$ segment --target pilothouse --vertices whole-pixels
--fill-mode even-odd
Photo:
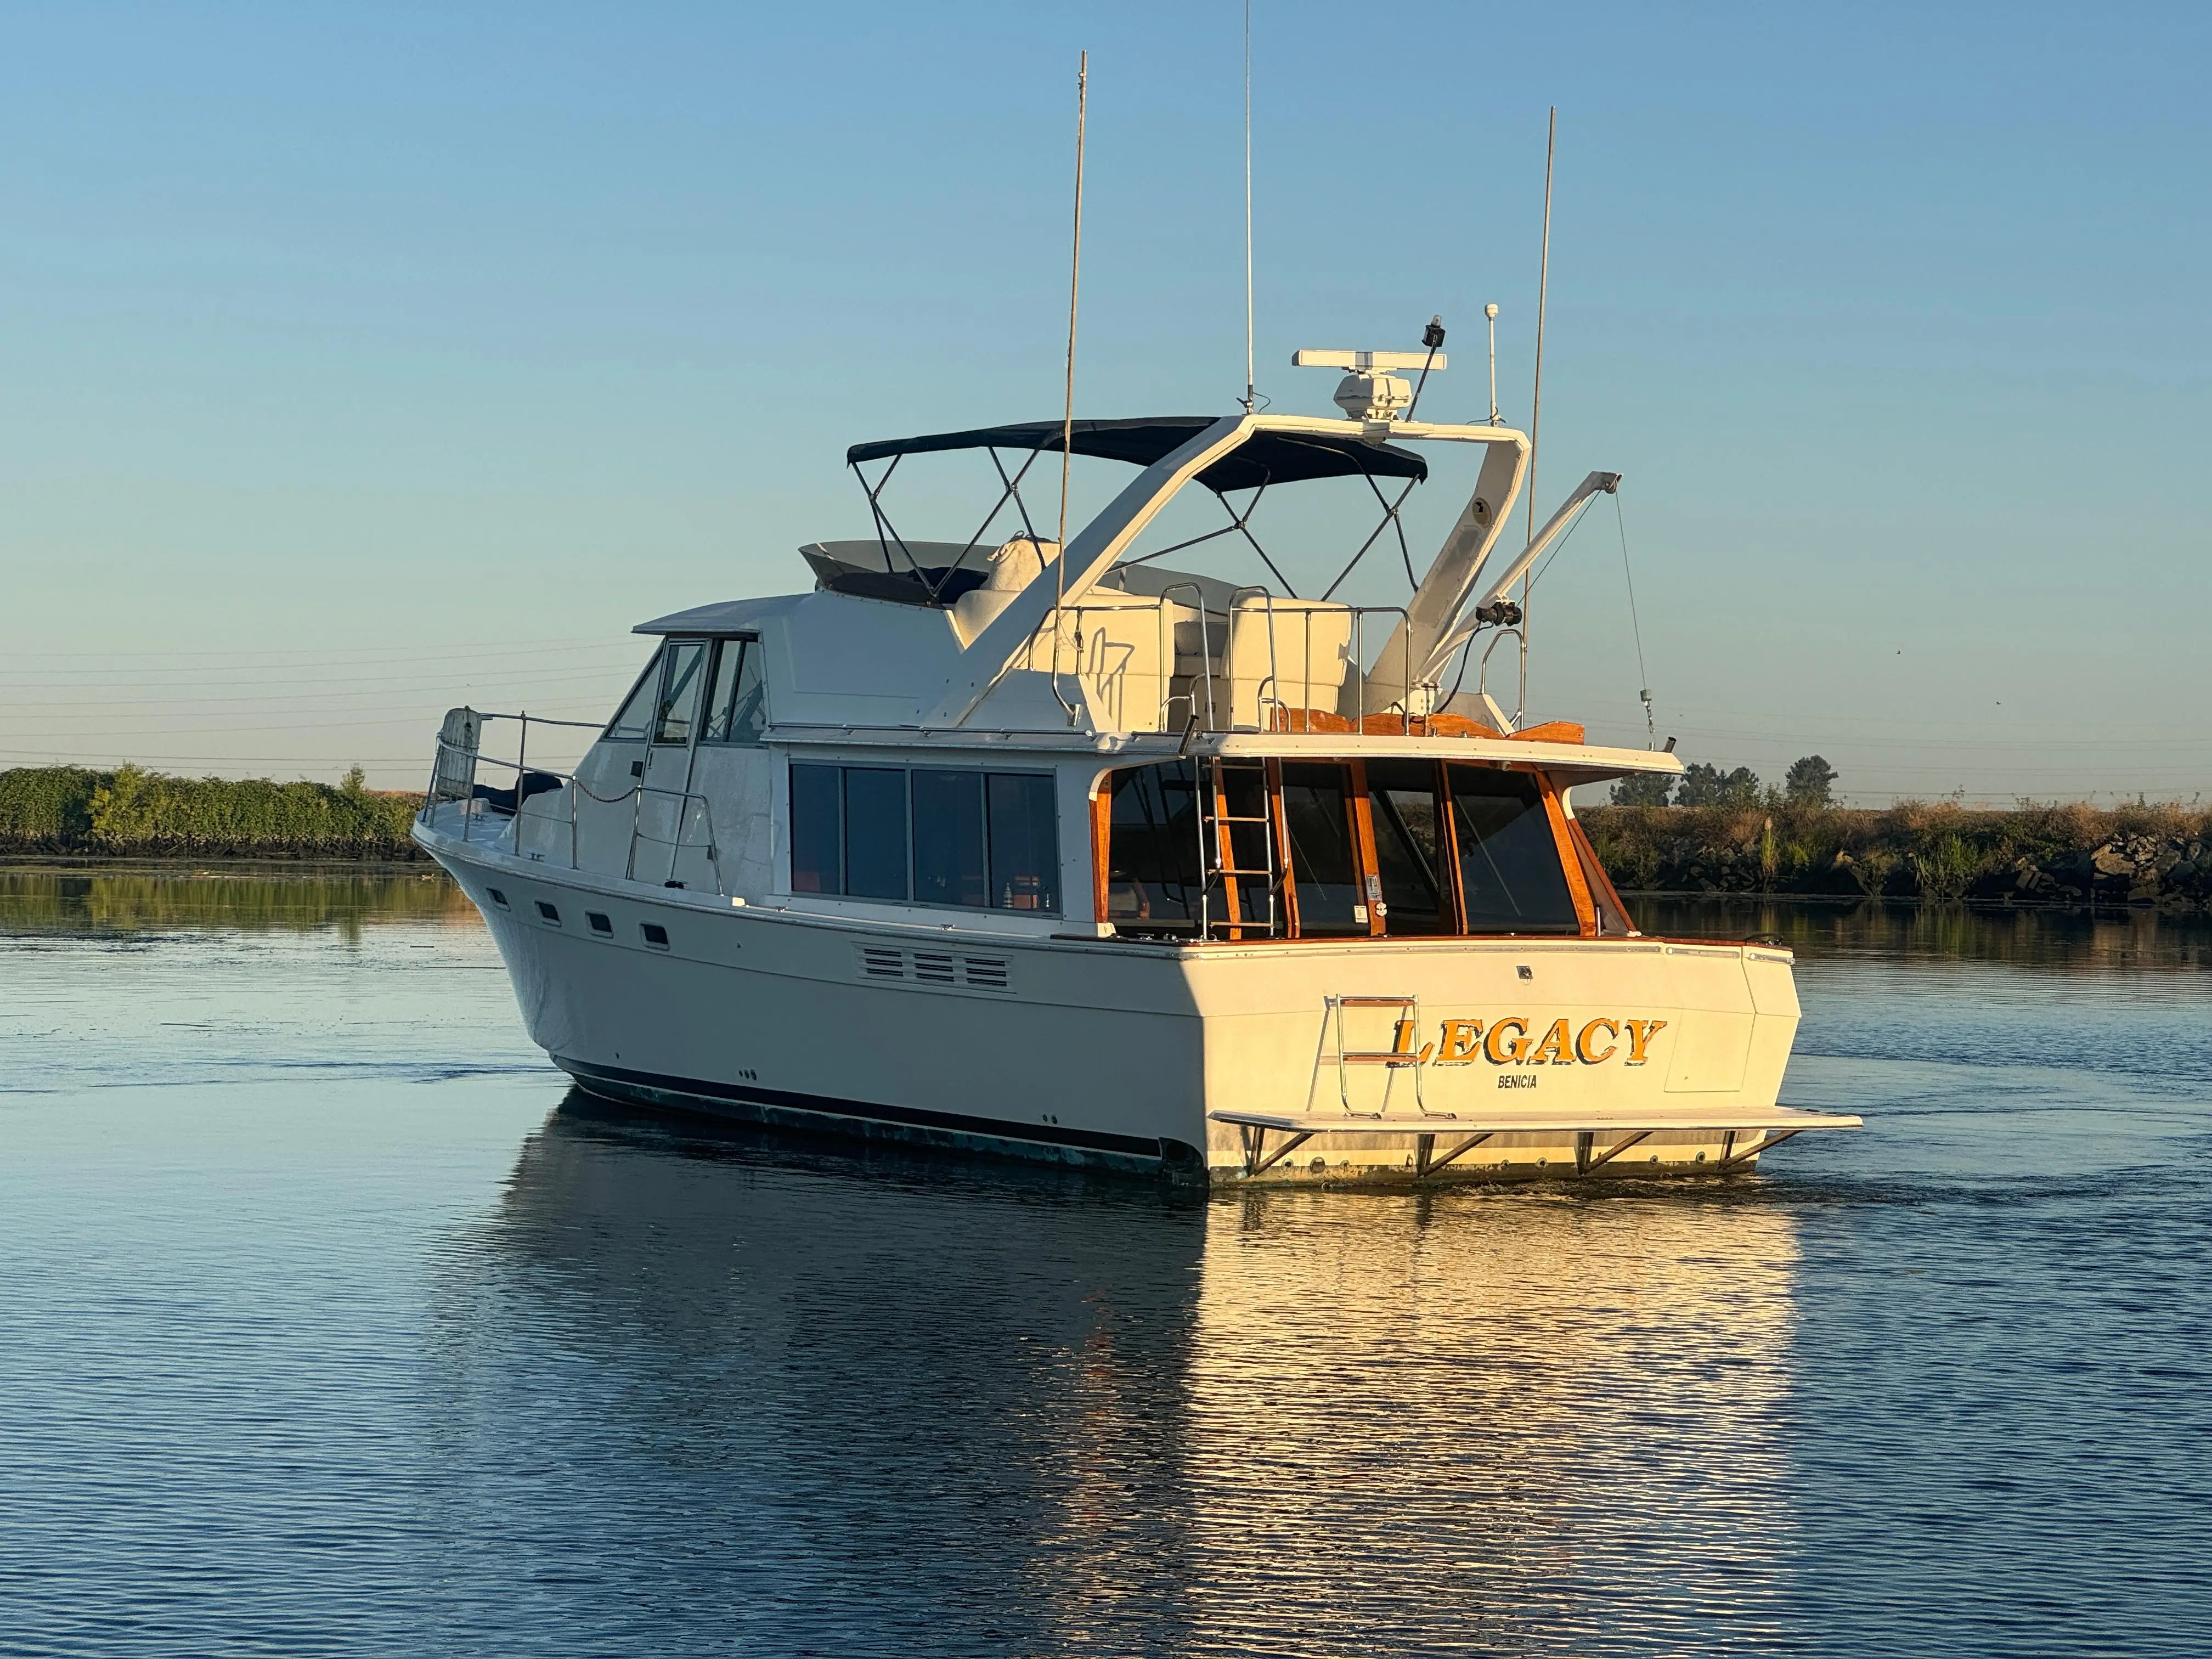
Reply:
[[[1858,1122],[1777,1104],[1799,1012],[1786,950],[1641,935],[1575,817],[1568,791],[1638,772],[1679,772],[1672,754],[1590,745],[1581,725],[1506,713],[1485,678],[1490,652],[1520,626],[1513,588],[1616,474],[1592,471],[1527,545],[1500,555],[1530,450],[1516,429],[1419,421],[1422,389],[1446,364],[1437,326],[1425,353],[1301,351],[1295,363],[1343,370],[1332,416],[1255,413],[1018,423],[859,444],[849,450],[872,534],[804,547],[811,592],[711,604],[638,625],[658,645],[635,687],[570,773],[530,763],[531,720],[459,708],[447,715],[416,836],[485,913],[536,1042],[587,1091],[775,1126],[1242,1183],[1389,1182],[1737,1170],[1798,1132]],[[895,488],[908,469],[958,457],[987,465],[979,528],[961,542],[910,538]],[[1077,456],[1122,467],[1122,483],[1067,539],[1034,507]],[[1342,521],[1300,505],[1331,480],[1370,501],[1372,528],[1295,566],[1265,530],[1278,520],[1309,539]],[[1468,457],[1473,485],[1432,552],[1418,558],[1406,505],[1449,454]],[[1396,604],[1353,603],[1347,592],[1401,565],[1410,592]]]

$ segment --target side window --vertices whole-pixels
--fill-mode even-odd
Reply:
[[[790,818],[793,890],[800,893],[835,894],[842,891],[841,770],[836,766],[793,763],[790,769]]]
[[[1449,934],[1458,931],[1449,873],[1439,831],[1445,812],[1440,797],[1441,771],[1432,760],[1370,760],[1366,770],[1377,869],[1385,904],[1385,932],[1393,936]]]
[[[1119,769],[1112,775],[1108,842],[1107,919],[1136,931],[1188,932],[1196,924],[1200,885],[1195,770],[1189,763]]]
[[[757,746],[767,725],[760,644],[756,641],[732,638],[719,642],[701,742]]]
[[[901,769],[856,767],[843,769],[844,892],[852,896],[896,900],[908,898],[907,773]]]
[[[987,868],[983,776],[974,771],[916,769],[910,774],[914,841],[914,896],[920,902],[982,908],[989,903],[991,884]]]
[[[1060,906],[1055,784],[1052,776],[933,768],[902,768],[795,763],[789,768],[792,890],[947,906],[1057,913]]]
[[[1579,933],[1580,924],[1538,785],[1533,777],[1491,768],[1455,764],[1448,766],[1455,842],[1469,933]]]
[[[1300,932],[1305,935],[1368,934],[1351,807],[1351,769],[1338,763],[1284,763],[1281,768],[1281,803],[1289,842],[1290,863]]]
[[[704,672],[708,644],[703,641],[676,641],[667,647],[667,665],[653,737],[656,744],[684,744],[690,742]]]
[[[1054,778],[1035,775],[992,774],[986,776],[992,903],[995,908],[1034,911],[1058,911],[1058,861]]]
[[[617,714],[603,734],[608,739],[643,741],[651,735],[665,652],[657,649]]]

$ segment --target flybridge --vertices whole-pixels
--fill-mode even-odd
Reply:
[[[1316,730],[1342,721],[1358,732],[1376,716],[1401,722],[1453,714],[1501,732],[1519,723],[1488,697],[1479,669],[1467,687],[1469,648],[1484,628],[1513,630],[1519,616],[1503,594],[1558,538],[1592,495],[1614,488],[1618,474],[1592,474],[1493,582],[1476,592],[1528,465],[1529,441],[1510,428],[1413,420],[1425,376],[1446,365],[1442,352],[1300,350],[1294,364],[1346,369],[1335,400],[1351,419],[1255,413],[1009,424],[854,445],[847,454],[868,497],[875,540],[809,548],[821,586],[831,591],[951,611],[957,652],[921,724],[963,727],[1011,676],[1044,675],[1069,726],[1132,732]],[[1254,514],[1273,489],[1329,478],[1358,478],[1372,494],[1377,520],[1318,595],[1300,593],[1256,530]],[[916,542],[898,529],[885,494],[906,458],[962,450],[989,454],[999,495],[966,543]],[[1143,469],[1064,549],[1042,531],[1022,491],[1037,458],[1065,451]],[[1482,456],[1473,492],[1420,574],[1401,510],[1431,469],[1413,445],[1474,444]],[[1132,553],[1139,536],[1193,483],[1219,505],[1225,523],[1149,553]],[[1160,567],[1155,561],[1218,539],[1249,550],[1273,580],[1238,585]],[[1382,545],[1399,554],[1413,592],[1401,605],[1355,606],[1335,598],[1359,563]]]

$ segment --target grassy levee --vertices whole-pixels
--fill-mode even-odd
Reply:
[[[2169,805],[2023,805],[2009,811],[1906,802],[1884,811],[1780,805],[1729,807],[1593,806],[1577,810],[1607,868],[1620,887],[1649,892],[1818,895],[2031,903],[2154,905],[2181,909],[2212,909],[2212,811]]]
[[[353,776],[344,785],[170,776],[126,765],[111,773],[68,767],[15,769],[0,773],[0,855],[408,860],[421,856],[407,834],[420,797],[368,791]]]

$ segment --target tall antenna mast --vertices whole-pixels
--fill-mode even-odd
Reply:
[[[1251,3],[1246,0],[1244,15],[1244,136],[1245,276],[1247,369],[1247,390],[1243,401],[1249,415],[1255,405],[1254,331],[1251,80]]]
[[[1538,448],[1540,424],[1540,394],[1548,283],[1548,256],[1556,134],[1556,106],[1552,106],[1549,117],[1540,276],[1539,312],[1537,319],[1534,388],[1532,398],[1527,514],[1528,540],[1534,542]],[[1528,611],[1534,574],[1533,568],[1522,577],[1519,648],[1520,665],[1516,725],[1527,708]]]
[[[1054,554],[1055,595],[1053,629],[1055,696],[1058,692],[1057,665],[1061,607],[1064,603],[1067,517],[1072,450],[1073,398],[1077,331],[1083,207],[1085,125],[1087,108],[1087,50],[1079,54],[1076,161],[1069,319],[1066,368],[1061,474],[1058,526],[1058,547]]]

